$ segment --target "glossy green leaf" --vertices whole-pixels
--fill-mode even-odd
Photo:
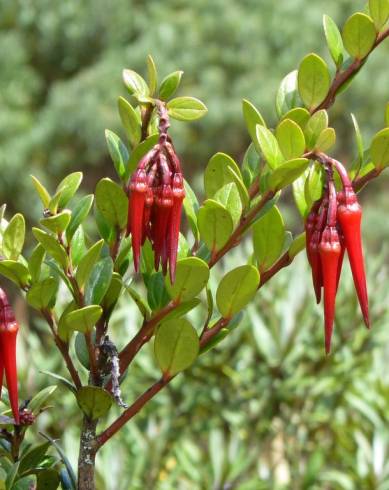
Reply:
[[[42,437],[49,441],[56,450],[65,466],[70,480],[70,487],[65,490],[76,490],[76,477],[72,467],[69,461],[64,452],[58,443],[53,439],[49,436],[41,432]]]
[[[59,184],[56,190],[56,194],[59,194],[60,196],[58,203],[58,207],[62,209],[67,205],[70,200],[76,193],[82,181],[83,177],[82,172],[74,172],[65,177]]]
[[[295,122],[299,125],[303,131],[307,123],[310,118],[310,114],[308,110],[306,108],[298,107],[299,108],[292,109],[285,114],[282,119],[282,120],[289,119]]]
[[[334,62],[337,67],[341,67],[343,60],[343,42],[341,34],[336,24],[330,16],[324,14],[323,19],[323,25],[328,48],[332,58]]]
[[[160,309],[164,307],[168,303],[170,298],[166,285],[166,281],[167,281],[161,272],[155,272],[150,275],[147,284],[147,300],[151,310],[155,311]]]
[[[102,308],[97,305],[90,305],[70,312],[65,318],[66,325],[70,330],[79,331],[83,333],[90,332],[100,318],[102,314]]]
[[[51,199],[51,197],[49,193],[45,187],[43,185],[35,176],[31,175],[30,176],[31,178],[34,186],[45,209],[46,208],[47,208]]]
[[[214,200],[209,199],[204,202],[202,207],[200,208],[198,216],[198,224],[200,235],[202,239],[210,250],[215,252],[221,249],[227,242],[233,230],[233,221],[231,216],[224,206]]]
[[[159,93],[159,98],[162,100],[168,100],[177,90],[181,82],[181,79],[184,72],[182,71],[175,71],[166,76],[162,81],[160,86]]]
[[[118,300],[120,295],[122,291],[123,285],[122,277],[118,273],[114,272],[112,275],[110,284],[104,296],[102,303],[101,303],[105,312],[111,313]]]
[[[122,75],[123,81],[127,89],[130,94],[136,97],[143,96],[149,96],[149,88],[146,82],[139,74],[134,71],[129,69],[124,69]]]
[[[204,175],[204,186],[207,197],[212,198],[218,190],[227,184],[236,181],[233,173],[229,172],[227,168],[232,168],[237,175],[240,176],[240,171],[238,166],[235,162],[229,155],[219,152],[212,156],[207,165]]]
[[[120,137],[110,130],[106,129],[105,132],[105,136],[109,153],[114,164],[117,173],[120,178],[124,180],[126,176],[127,169],[127,165],[129,158],[129,154],[127,149]]]
[[[322,109],[314,113],[310,118],[305,127],[304,132],[306,141],[306,145],[308,149],[314,149],[316,142],[323,130],[328,127],[328,114],[326,110]]]
[[[386,23],[389,17],[389,0],[369,0],[369,8],[370,14],[374,22],[377,31],[380,31],[381,29]]]
[[[147,137],[147,138],[134,148],[130,156],[128,163],[128,167],[127,172],[125,176],[127,178],[135,169],[137,165],[140,160],[158,141],[159,135],[157,134],[153,134]]]
[[[28,268],[31,275],[32,282],[35,282],[39,280],[41,271],[42,264],[45,256],[45,250],[39,242],[32,252],[30,257],[28,261]]]
[[[71,218],[71,211],[66,209],[59,213],[50,217],[41,219],[40,222],[44,227],[51,231],[55,233],[60,233],[65,231],[70,222]]]
[[[192,189],[186,180],[184,181],[185,193],[185,197],[183,203],[184,211],[196,241],[199,241],[200,238],[197,223],[197,216],[199,205],[197,198]]]
[[[170,319],[175,318],[179,318],[181,317],[201,304],[201,300],[198,298],[193,298],[190,300],[182,302],[164,317],[164,321]]]
[[[74,206],[71,210],[71,219],[69,224],[66,229],[66,236],[69,243],[77,229],[84,221],[89,213],[93,203],[94,198],[93,194],[85,196],[78,200]]]
[[[58,211],[59,203],[61,199],[61,192],[59,192],[57,191],[51,199],[48,205],[48,209],[51,213],[52,214],[56,214]]]
[[[256,140],[264,157],[268,163],[269,167],[274,169],[285,161],[276,138],[270,130],[265,127],[261,126],[256,126]]]
[[[358,12],[349,17],[344,26],[342,35],[345,48],[352,58],[361,59],[368,55],[374,45],[376,37],[376,29],[373,20],[368,15]]]
[[[193,97],[178,97],[171,100],[167,103],[167,107],[169,116],[175,119],[183,121],[189,121],[196,120],[203,117],[207,113],[207,109],[203,102]]]
[[[48,277],[40,281],[35,283],[28,291],[26,297],[27,302],[33,307],[38,310],[42,310],[53,306],[53,302],[58,289],[58,281],[53,277]]]
[[[314,53],[306,55],[300,64],[298,74],[298,87],[300,95],[304,103],[307,107],[311,111],[319,105],[325,98],[329,90],[331,81],[329,71],[327,65],[323,59]]]
[[[214,196],[214,199],[225,207],[230,214],[235,228],[239,222],[241,217],[243,206],[240,198],[239,191],[235,183],[229,183],[224,186],[217,191]]]
[[[113,262],[111,257],[105,257],[94,265],[85,286],[85,304],[100,304],[102,300],[107,292],[111,282],[113,270]]]
[[[71,258],[73,267],[77,266],[80,261],[86,252],[85,238],[85,234],[84,230],[82,226],[77,228],[77,229],[70,243]]]
[[[244,184],[242,176],[240,170],[238,171],[231,166],[227,166],[227,171],[232,177],[233,181],[235,184],[238,190],[243,206],[246,207],[249,205],[250,201],[249,195],[247,190]]]
[[[141,136],[141,124],[140,117],[132,106],[127,100],[120,96],[118,100],[118,105],[119,113],[122,123],[126,132],[126,135],[132,147],[136,146],[140,142]]]
[[[99,210],[109,224],[121,230],[124,229],[127,223],[127,214],[128,202],[127,197],[122,188],[117,184],[108,178],[103,178],[97,184],[95,193],[96,205]]]
[[[290,160],[280,166],[273,171],[269,178],[268,184],[271,190],[277,191],[285,187],[293,182],[305,171],[309,164],[309,160],[304,158],[300,158],[296,159]]]
[[[370,149],[370,153],[372,161],[377,168],[383,168],[389,165],[389,128],[385,128],[377,133],[374,137],[372,141]]]
[[[242,102],[242,106],[243,116],[250,136],[255,145],[258,145],[256,134],[256,125],[267,126],[263,118],[259,112],[256,108],[249,100],[243,99]],[[259,150],[259,146],[257,149]]]
[[[72,329],[68,328],[66,321],[67,316],[70,312],[74,311],[77,307],[75,300],[72,300],[67,304],[60,317],[58,321],[58,334],[61,339],[65,342],[69,342],[74,332]]]
[[[268,269],[277,259],[281,254],[284,245],[285,225],[281,214],[277,207],[273,206],[270,210],[255,223],[252,229],[253,231],[253,235],[254,253],[259,266],[259,270],[262,272]]]
[[[319,135],[318,139],[316,141],[315,146],[315,150],[325,152],[334,146],[336,142],[336,133],[334,129],[335,128],[328,127],[330,128],[325,128]]]
[[[41,244],[48,254],[52,256],[65,270],[68,264],[68,258],[65,250],[53,236],[37,228],[32,228],[33,233],[38,242]]]
[[[260,276],[258,270],[254,267],[250,265],[243,265],[232,270],[225,275],[220,282],[216,294],[216,302],[219,310],[224,318],[231,318],[248,304],[254,296],[259,285]]]
[[[113,402],[113,397],[109,392],[102,388],[94,386],[85,386],[78,390],[77,395],[77,401],[80,407],[87,416],[92,419],[97,419],[107,414],[111,407]]]
[[[24,288],[29,284],[30,280],[30,275],[29,271],[26,266],[18,262],[11,260],[0,260],[0,275],[4,276],[22,288]]]
[[[242,167],[242,177],[243,181],[247,188],[249,188],[253,181],[256,176],[258,175],[260,167],[260,158],[258,153],[256,150],[254,143],[250,143],[250,144],[245,153],[243,158]]]
[[[321,164],[315,163],[309,170],[309,172],[305,181],[304,190],[304,194],[307,205],[310,208],[313,202],[317,200],[322,196],[324,183],[323,173],[323,169]]]
[[[287,160],[299,157],[303,155],[305,148],[305,139],[303,131],[297,123],[289,119],[285,119],[277,126],[276,133],[276,137],[280,148],[283,155]]]
[[[28,451],[24,454],[20,461],[19,471],[20,475],[29,470],[35,469],[35,467],[39,466],[44,458],[47,451],[50,446],[50,442],[45,442],[34,446]]]
[[[154,95],[155,92],[157,88],[158,83],[158,79],[156,66],[153,57],[149,54],[147,58],[148,79],[149,83],[150,95]]]
[[[295,108],[301,104],[301,101],[299,96],[298,89],[297,79],[298,73],[296,69],[286,75],[281,82],[276,97],[276,109],[277,113],[280,118],[286,113],[292,109]]]
[[[188,320],[182,319],[174,319],[163,322],[158,328],[155,339],[154,348],[156,359],[160,368],[164,374],[168,374],[172,376],[181,371],[189,367],[197,358],[199,350],[199,338],[195,330]]]
[[[21,252],[24,244],[25,234],[25,221],[23,215],[18,213],[13,216],[3,233],[3,238],[2,247],[4,255],[7,259],[16,260],[18,259]]]
[[[56,385],[54,385],[46,387],[36,394],[31,400],[28,406],[28,408],[32,411],[34,415],[37,415],[42,407],[53,394],[56,391],[57,387]]]
[[[206,285],[209,278],[209,269],[207,264],[202,260],[196,257],[188,257],[177,261],[176,274],[176,278],[173,286],[167,276],[166,281],[166,288],[171,298],[177,303],[187,301],[197,296]]]

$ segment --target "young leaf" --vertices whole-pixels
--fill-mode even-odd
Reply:
[[[329,90],[331,81],[329,71],[327,65],[323,59],[314,53],[306,55],[300,64],[298,72],[298,87],[300,95],[304,103],[308,108],[311,111],[322,103]]]
[[[127,137],[132,147],[134,147],[140,142],[141,136],[141,124],[140,119],[137,113],[132,106],[127,100],[120,96],[118,100],[118,105],[119,113],[121,120],[126,132]]]
[[[228,240],[233,230],[233,221],[231,216],[224,206],[223,206],[216,201],[209,199],[204,202],[204,205],[200,208],[198,216],[198,225],[201,237],[207,246],[211,251],[216,252],[224,246]]]
[[[256,126],[256,140],[260,149],[266,160],[270,168],[274,169],[285,161],[279,146],[276,138],[270,130],[265,127],[261,126]]]
[[[188,320],[182,318],[165,321],[158,328],[155,339],[154,350],[157,362],[163,373],[172,376],[187,368],[194,362],[198,355],[199,349],[199,338],[195,330]]]
[[[41,200],[44,207],[45,208],[47,208],[51,199],[50,195],[46,189],[36,177],[32,175],[30,175],[31,178],[33,182],[33,184]]]
[[[69,243],[77,229],[83,222],[89,213],[93,203],[94,198],[93,194],[85,196],[78,200],[74,206],[71,211],[71,219],[69,224],[66,229],[66,238]]]
[[[161,83],[159,91],[159,98],[165,101],[169,99],[177,90],[180,84],[182,76],[184,72],[182,71],[176,71],[171,73],[164,78]]]
[[[70,200],[76,193],[82,181],[83,177],[82,172],[74,172],[65,177],[59,184],[56,190],[55,194],[60,196],[58,200],[58,207],[61,208],[65,207]]]
[[[66,325],[68,329],[78,331],[85,333],[90,332],[100,318],[102,314],[102,308],[97,305],[90,305],[79,309],[75,310],[66,315],[64,320]]]
[[[315,163],[309,170],[308,176],[305,181],[304,192],[305,200],[309,208],[310,208],[313,202],[317,200],[322,196],[323,188],[323,174],[322,165]]]
[[[331,147],[335,145],[336,141],[336,133],[334,129],[335,128],[327,128],[323,129],[318,138],[315,144],[315,150],[321,151],[324,152],[331,148]]]
[[[304,173],[298,178],[293,182],[293,196],[298,210],[302,217],[306,217],[308,210],[308,205],[305,198],[305,184],[309,171],[308,167]]]
[[[277,113],[280,118],[287,112],[301,104],[301,101],[299,97],[297,79],[298,73],[296,69],[286,75],[282,81],[277,92],[276,99],[276,109]]]
[[[149,96],[149,88],[147,84],[143,78],[139,74],[132,70],[126,69],[122,72],[123,81],[127,89],[130,94],[136,97]]]
[[[41,244],[48,254],[52,256],[65,270],[68,265],[68,258],[65,249],[58,242],[53,236],[37,228],[32,228],[33,233],[38,242]]]
[[[165,284],[170,297],[177,303],[187,301],[197,296],[206,285],[209,278],[209,269],[207,264],[202,260],[196,257],[188,257],[177,261],[176,276],[174,284],[171,284],[170,280],[167,276]]]
[[[322,110],[316,112],[312,115],[307,123],[304,131],[307,149],[314,149],[316,142],[323,130],[328,127],[328,114],[326,110],[322,109]]]
[[[38,310],[42,310],[52,306],[56,294],[58,289],[58,281],[53,277],[49,277],[35,283],[28,291],[26,297],[28,303],[34,308]]]
[[[108,413],[112,405],[113,401],[113,397],[109,392],[102,388],[94,386],[84,386],[78,390],[77,395],[77,401],[80,407],[85,414],[92,420],[100,418]]]
[[[41,219],[40,222],[44,227],[51,231],[55,233],[60,233],[65,231],[70,222],[71,218],[71,211],[66,209],[59,213],[49,217]]]
[[[273,206],[270,210],[255,223],[253,227],[253,233],[254,253],[259,265],[260,272],[267,270],[278,258],[283,250],[285,230],[284,222],[281,214],[277,207]]]
[[[371,144],[370,151],[371,158],[374,165],[378,168],[383,168],[389,165],[389,128],[385,128],[377,133],[374,137]]]
[[[369,10],[377,31],[379,32],[386,23],[389,17],[389,0],[369,0]]]
[[[343,44],[342,37],[338,28],[336,24],[330,16],[324,14],[323,19],[323,25],[326,39],[329,51],[334,62],[338,69],[340,68],[343,62]]]
[[[212,156],[207,165],[204,175],[204,186],[207,197],[211,198],[215,195],[217,191],[225,185],[235,181],[233,174],[227,170],[230,166],[241,179],[239,167],[229,155],[220,152]]]
[[[256,134],[256,125],[267,126],[263,118],[259,112],[251,102],[243,98],[242,102],[242,106],[243,116],[250,136],[255,145],[257,145]]]
[[[373,20],[367,15],[360,12],[357,12],[350,17],[346,22],[343,29],[343,33],[342,33],[344,45],[347,51],[353,58],[362,59],[368,55],[374,45],[376,37],[376,31]]]
[[[85,302],[87,305],[94,304],[100,304],[102,300],[107,292],[111,282],[113,271],[113,263],[111,257],[105,257],[94,265],[91,272],[90,276],[86,283],[85,290]]]
[[[299,108],[292,109],[285,114],[282,119],[282,120],[289,119],[297,123],[304,132],[305,127],[307,123],[310,118],[310,114],[308,110],[306,108],[298,107]]]
[[[305,158],[300,158],[296,159],[290,160],[280,166],[274,170],[270,176],[268,184],[270,189],[274,191],[280,190],[293,182],[305,171],[309,164],[309,160]]]
[[[118,135],[107,129],[105,130],[105,134],[108,150],[115,167],[117,173],[121,180],[125,180],[127,165],[129,159],[129,155],[128,151],[126,147]]]
[[[149,54],[147,58],[148,78],[150,91],[150,95],[153,96],[157,88],[158,82],[156,65],[155,64],[153,57]]]
[[[285,119],[276,127],[276,137],[280,148],[283,155],[287,160],[299,157],[303,155],[305,148],[305,139],[304,134],[299,125],[293,121],[289,119]]]
[[[127,221],[127,212],[128,202],[127,197],[122,188],[117,184],[108,178],[103,178],[98,183],[95,190],[96,206],[109,224],[121,230],[125,228]]]
[[[18,213],[13,216],[3,233],[3,241],[2,246],[4,255],[7,259],[16,260],[18,259],[21,252],[24,244],[25,234],[25,221],[23,215]]]
[[[207,109],[203,102],[193,97],[178,97],[171,100],[167,103],[167,107],[169,115],[174,119],[184,121],[189,121],[196,120],[202,117],[207,113]]]
[[[216,293],[216,302],[219,310],[224,318],[230,318],[244,308],[254,296],[259,285],[260,276],[258,270],[254,267],[250,265],[244,265],[234,269],[226,274],[221,280]]]

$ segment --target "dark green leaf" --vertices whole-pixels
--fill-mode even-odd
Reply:
[[[102,388],[97,387],[93,386],[85,386],[78,390],[77,395],[77,400],[80,407],[87,416],[92,419],[97,419],[107,414],[110,409],[112,405],[113,401],[112,395],[107,391]]]
[[[108,290],[111,282],[113,270],[113,262],[111,257],[105,257],[94,265],[85,286],[85,303],[88,305],[95,304],[100,304]]]
[[[55,379],[72,392],[75,393],[76,389],[74,385],[68,380],[62,376],[56,373],[53,373],[49,371],[43,370],[41,370],[40,373],[45,374],[43,375],[49,376]]]
[[[57,490],[59,485],[60,481],[58,473],[55,469],[45,469],[44,471],[40,471],[37,475],[37,483],[39,490]]]
[[[161,271],[156,273],[152,273],[148,281],[147,285],[148,289],[147,294],[148,303],[150,307],[153,311],[158,310],[164,307],[169,301],[169,295],[166,288],[165,283],[165,279]]]
[[[139,293],[136,289],[129,286],[127,286],[126,289],[133,300],[137,306],[141,314],[141,315],[147,319],[150,317],[151,313],[151,309],[147,303],[144,299]]]
[[[84,288],[83,287],[91,272],[94,265],[98,259],[100,255],[102,248],[104,244],[104,240],[100,240],[90,247],[83,257],[80,261],[77,268],[76,275],[77,282],[80,288]]]
[[[28,406],[28,408],[32,411],[34,415],[38,414],[41,408],[51,395],[56,391],[57,387],[56,385],[52,385],[54,386],[49,386],[43,389],[32,398]]]
[[[37,466],[38,467],[44,458],[47,451],[50,446],[50,442],[46,442],[35,446],[31,449],[21,458],[19,468],[19,474],[22,474],[28,471],[34,470]]]

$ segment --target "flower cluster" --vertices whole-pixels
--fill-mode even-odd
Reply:
[[[314,203],[305,223],[307,256],[312,270],[312,277],[317,303],[320,303],[322,287],[324,294],[325,346],[326,353],[330,352],[335,310],[335,302],[345,251],[348,255],[358,299],[366,326],[369,327],[368,299],[361,236],[361,225],[362,211],[346,171],[340,163],[332,159],[326,162],[326,182],[322,197]],[[333,166],[341,177],[342,189],[337,193],[333,178]]]
[[[147,237],[150,241],[154,251],[156,271],[161,263],[164,276],[169,266],[170,279],[174,283],[182,205],[185,196],[184,183],[180,162],[173,145],[167,133],[169,122],[165,106],[161,103],[158,107],[159,115],[159,141],[140,161],[130,180],[128,189],[129,193],[129,200],[127,234],[132,234],[132,246],[135,271],[139,270],[141,248]]]
[[[16,363],[16,339],[19,327],[5,293],[0,287],[0,395],[3,383],[4,371],[6,378],[10,403],[15,422],[19,425],[20,419],[19,415],[18,398],[17,364]]]

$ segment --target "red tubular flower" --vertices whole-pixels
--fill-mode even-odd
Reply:
[[[366,326],[369,328],[370,324],[369,320],[368,301],[365,270],[361,236],[361,227],[362,211],[352,187],[346,187],[341,197],[341,201],[338,207],[337,217],[342,230],[353,276],[355,286],[360,306]]]
[[[319,214],[316,215],[314,230],[310,238],[308,245],[308,251],[312,272],[312,278],[317,304],[319,304],[321,300],[321,289],[323,285],[322,268],[319,250],[322,232],[327,218],[328,197],[326,197],[322,200]]]
[[[181,173],[176,173],[173,178],[173,186],[172,190],[173,194],[173,204],[171,213],[169,233],[168,242],[169,240],[169,251],[170,279],[172,283],[175,281],[175,277],[177,254],[178,248],[180,224],[181,220],[182,206],[185,195],[183,180],[183,177]]]
[[[141,246],[143,239],[143,234],[144,226],[143,217],[146,200],[147,188],[148,190],[147,181],[147,176],[144,169],[140,168],[134,174],[131,179],[129,189],[130,193],[129,200],[127,234],[131,233],[132,237],[132,245],[134,260],[134,266],[137,273],[139,269],[139,265]]]
[[[0,351],[8,388],[9,399],[11,407],[16,424],[19,424],[18,387],[17,376],[16,353],[16,340],[19,327],[7,297],[4,291],[0,287]]]

